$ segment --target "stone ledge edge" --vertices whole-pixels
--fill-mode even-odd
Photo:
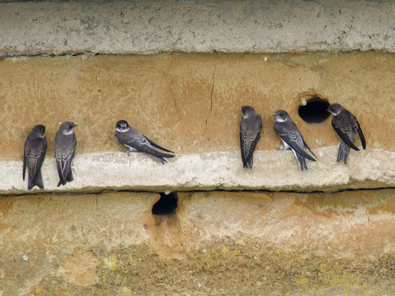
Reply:
[[[4,24],[3,29],[5,33],[0,40],[0,57],[44,55],[63,55],[77,53],[128,54],[150,54],[179,52],[198,53],[222,52],[227,53],[282,53],[317,52],[366,51],[395,52],[395,34],[391,11],[391,3],[348,1],[337,0],[330,3],[316,1],[312,2],[288,1],[225,1],[211,2],[200,1],[193,3],[157,1],[151,1],[124,3],[112,2],[51,2],[51,6],[43,2],[22,2],[0,3],[0,17]]]
[[[181,154],[170,160],[166,165],[162,165],[148,155],[133,152],[129,157],[125,153],[117,152],[94,153],[88,154],[77,154],[72,165],[74,181],[57,188],[58,179],[54,157],[46,157],[42,169],[45,189],[41,190],[36,188],[27,192],[27,181],[22,181],[22,161],[0,161],[0,195],[36,194],[54,192],[99,192],[105,190],[122,190],[163,192],[209,190],[254,190],[310,192],[315,191],[335,191],[347,189],[362,189],[395,187],[395,152],[368,149],[358,152],[352,151],[347,165],[336,162],[337,147],[326,147],[313,150],[318,157],[318,162],[308,162],[308,171],[300,171],[292,151],[255,151],[254,156],[254,166],[252,170],[243,169],[239,151],[212,152],[197,154]]]

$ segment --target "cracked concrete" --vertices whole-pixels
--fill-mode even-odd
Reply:
[[[393,19],[395,4],[391,1],[349,1],[343,0],[329,1],[276,1],[272,0],[226,1],[152,1],[119,2],[107,1],[77,2],[72,1],[62,2],[20,2],[0,3],[0,18],[2,25],[2,34],[0,31],[0,56],[54,55],[86,53],[117,54],[152,54],[164,52],[211,52],[240,53],[327,52],[375,50],[385,52],[395,52],[395,33]]]
[[[205,121],[205,125],[204,134],[206,133],[208,120],[212,114],[213,102],[213,97],[215,81],[216,64],[216,60],[214,60],[214,69],[212,77],[212,83],[210,97],[210,109],[207,117]]]

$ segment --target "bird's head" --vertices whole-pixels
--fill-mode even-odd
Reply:
[[[65,121],[67,122],[63,122],[60,127],[60,132],[61,130],[64,135],[69,135],[73,133],[73,130],[77,125],[70,121]]]
[[[283,110],[278,110],[278,112],[277,110],[273,116],[276,118],[277,123],[278,122],[285,122],[288,118],[289,116],[287,112]]]
[[[32,132],[36,133],[39,137],[43,138],[45,135],[45,126],[43,125],[35,125],[37,126],[33,127]]]
[[[129,126],[128,122],[124,120],[121,120],[117,122],[116,127],[116,131],[121,132],[127,132],[129,130]]]
[[[335,116],[339,114],[342,110],[343,108],[340,104],[336,103],[334,104],[333,104],[328,107],[327,111],[331,113]]]
[[[256,113],[254,109],[255,108],[253,108],[249,106],[242,106],[242,108],[243,118],[247,118],[251,115],[255,114]]]

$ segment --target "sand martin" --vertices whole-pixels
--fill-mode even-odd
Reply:
[[[133,128],[124,120],[119,120],[116,125],[116,130],[114,134],[118,141],[130,149],[122,152],[126,152],[129,156],[130,151],[135,151],[147,153],[151,155],[157,159],[160,163],[164,164],[167,162],[165,158],[172,158],[175,156],[173,152],[162,147],[155,143]]]
[[[73,130],[77,125],[69,121],[66,121],[61,124],[59,129],[56,134],[55,141],[55,155],[58,174],[60,179],[57,188],[61,185],[65,185],[69,182],[73,181],[73,178],[71,166],[74,156],[77,143],[76,137]]]
[[[241,155],[244,168],[248,168],[252,169],[253,165],[253,154],[256,146],[259,140],[262,127],[262,123],[261,116],[256,114],[254,108],[247,106],[243,106],[242,109],[243,117],[240,123],[240,139]]]
[[[366,142],[363,134],[359,124],[355,116],[344,108],[339,104],[336,103],[329,106],[328,111],[333,114],[332,125],[335,130],[340,137],[340,141],[338,147],[337,163],[338,162],[343,159],[345,165],[347,162],[349,157],[350,149],[351,148],[357,151],[360,151],[353,143],[353,142],[357,132],[358,134],[364,150],[366,147]]]
[[[313,161],[317,161],[305,151],[305,147],[316,157],[304,140],[303,136],[286,111],[279,110],[272,116],[276,117],[276,121],[274,123],[274,128],[276,132],[280,137],[284,144],[284,146],[280,148],[276,148],[279,150],[292,149],[293,152],[299,164],[299,166],[302,171],[305,169],[307,170],[306,159]]]
[[[41,167],[45,157],[47,146],[47,142],[45,134],[45,126],[41,125],[36,125],[31,131],[26,139],[25,144],[24,152],[23,171],[23,181],[25,178],[26,166],[28,169],[28,190],[30,190],[36,185],[42,189],[44,188],[43,180],[41,172]]]

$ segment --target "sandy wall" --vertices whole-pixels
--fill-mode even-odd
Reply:
[[[393,295],[395,251],[394,194],[395,175],[394,126],[394,48],[393,4],[389,2],[365,1],[222,1],[42,2],[0,1],[0,295],[377,295]],[[331,126],[331,117],[320,123],[307,123],[298,115],[301,104],[314,97],[328,103],[340,103],[358,117],[368,145],[365,151],[352,152],[347,165],[336,162],[338,137]],[[308,162],[308,171],[300,171],[291,151],[276,151],[281,144],[273,129],[273,113],[279,108],[288,111],[318,158],[318,162]],[[49,148],[42,168],[45,189],[28,191],[22,177],[23,145],[29,132],[35,124],[45,124]],[[156,142],[176,152],[177,156],[164,166],[145,154],[126,155],[114,136],[115,124],[120,119],[128,120],[130,124]],[[73,167],[74,181],[58,189],[54,157],[54,137],[60,122],[75,121],[78,143]],[[262,136],[255,153],[253,170],[243,169],[239,149],[239,126],[242,105],[252,105],[263,118]],[[171,201],[157,209],[159,199]]]
[[[0,279],[3,295],[82,295],[179,295],[226,294],[235,295],[390,295],[394,293],[394,190],[344,192],[333,194],[307,194],[262,192],[250,193],[218,192],[178,193],[178,206],[173,216],[153,216],[150,209],[159,198],[159,194],[130,192],[75,195],[42,195],[1,198],[0,203],[1,216],[1,254]]]

